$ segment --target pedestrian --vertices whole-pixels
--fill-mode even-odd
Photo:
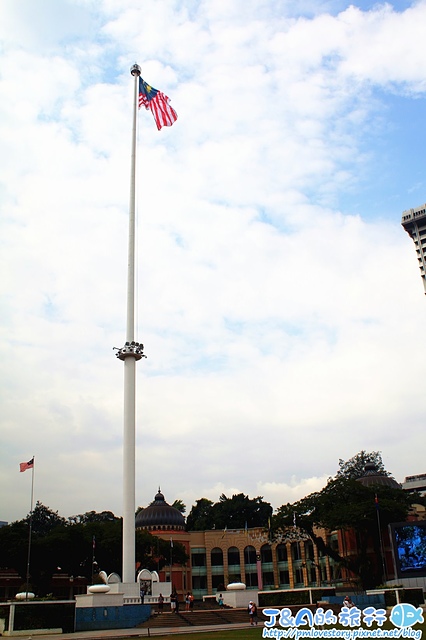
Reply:
[[[176,605],[177,597],[175,593],[173,592],[170,597],[171,612],[174,613],[176,613]]]
[[[223,607],[224,602],[223,601],[223,597],[222,593],[220,593],[218,599],[218,601],[217,601],[220,607]]]
[[[185,596],[185,611],[189,611],[190,607],[190,598],[189,600],[190,595],[188,591]]]
[[[193,612],[194,601],[194,597],[192,593],[189,593],[189,600],[190,612]]]
[[[160,592],[158,599],[158,612],[159,614],[163,613],[164,598]]]
[[[252,601],[250,601],[248,606],[248,610],[250,622],[250,625],[253,626],[258,624],[257,613],[257,609],[256,604]]]
[[[253,619],[256,626],[258,625],[258,621],[257,606],[254,602],[253,605]]]

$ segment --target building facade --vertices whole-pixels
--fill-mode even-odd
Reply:
[[[407,476],[402,484],[403,490],[408,491],[416,491],[423,495],[426,493],[426,474],[424,473],[415,475]]]
[[[426,203],[416,208],[403,211],[401,224],[413,240],[415,245],[416,252],[420,270],[424,288],[424,292],[426,295]]]
[[[300,588],[308,586],[327,586],[341,583],[342,578],[333,560],[327,556],[320,556],[316,547],[308,537],[302,535],[296,527],[287,539],[270,542],[268,530],[262,528],[234,529],[199,531],[185,531],[185,520],[182,514],[166,502],[163,494],[159,490],[153,502],[136,516],[136,528],[148,530],[151,534],[173,543],[179,542],[183,545],[189,558],[186,566],[173,564],[171,547],[171,563],[158,571],[160,581],[172,582],[172,587],[180,596],[190,590],[197,599],[223,591],[230,582],[242,582],[246,584],[247,589],[265,590],[282,588],[287,589]],[[327,543],[338,547],[338,533],[327,535]]]
[[[186,531],[185,524],[185,519],[181,512],[166,502],[164,496],[159,489],[152,503],[137,514],[135,522],[136,529],[143,529],[148,531],[152,535],[167,541],[170,546],[170,563],[161,570],[158,571],[160,582],[172,582],[172,588],[180,595],[181,595],[192,589],[191,578],[191,570],[189,562],[184,566],[176,564],[173,560],[173,549],[175,544],[180,543],[184,548],[186,553],[190,558],[190,534]]]
[[[270,542],[267,530],[260,528],[216,530],[190,532],[191,570],[192,592],[196,598],[213,594],[226,588],[229,583],[243,582],[248,589],[268,590],[273,589],[291,589],[309,586],[323,586],[337,583],[340,579],[336,566],[332,559],[326,556],[320,556],[316,547],[311,540],[300,535],[296,529],[291,539]],[[337,543],[337,533],[335,537]]]

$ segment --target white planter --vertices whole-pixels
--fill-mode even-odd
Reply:
[[[226,590],[244,590],[246,589],[246,585],[244,583],[240,582],[233,582],[235,583],[231,583],[226,586]]]
[[[91,593],[108,593],[110,590],[110,586],[106,584],[98,584],[88,587],[88,592]]]

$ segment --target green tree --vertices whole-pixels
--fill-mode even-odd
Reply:
[[[57,544],[52,541],[66,528],[66,520],[37,500],[32,513],[28,514],[25,518],[0,529],[0,565],[13,568],[18,572],[22,579],[26,580],[28,557],[28,548],[31,526],[30,573],[31,583],[39,595],[45,595],[52,575],[60,564],[61,557],[57,551]],[[63,544],[63,552],[65,553],[67,547]]]
[[[69,517],[68,520],[71,524],[79,524],[77,523],[86,524],[92,522],[105,522],[109,521],[112,522],[120,519],[111,512],[109,511],[104,511],[99,513],[94,511],[90,511],[85,513]]]
[[[136,559],[141,568],[146,568],[152,571],[154,570],[158,571],[171,564],[169,563],[185,565],[189,559],[184,546],[173,538],[171,533],[170,539],[165,540],[156,536],[152,536],[149,532],[139,529],[136,533]]]
[[[65,519],[38,501],[33,513],[33,530],[30,563],[30,579],[37,595],[42,596],[51,591],[51,580],[54,573],[60,570],[71,576],[84,575],[90,582],[94,571],[104,570],[107,574],[114,572],[122,575],[122,520],[109,511],[98,513],[92,511]],[[0,566],[14,568],[25,582],[27,564],[30,514],[22,520],[0,528]],[[186,564],[188,557],[184,547],[177,541],[173,541],[173,548],[168,540],[157,539],[147,531],[136,531],[136,559],[142,566],[152,570],[161,568],[170,563],[171,556],[174,563]]]
[[[192,531],[208,530],[212,529],[214,524],[212,506],[213,508],[213,503],[210,499],[202,498],[197,500],[187,517],[186,524],[187,530]]]
[[[0,528],[0,566],[15,569],[24,581],[26,577],[29,529],[27,521],[19,521]]]
[[[370,463],[374,465],[378,474],[381,475],[388,476],[392,475],[385,469],[382,459],[380,451],[367,452],[362,450],[346,462],[345,460],[339,459],[339,470],[337,471],[336,478],[358,479],[364,475],[366,465]]]
[[[61,516],[59,516],[57,510],[56,512],[45,506],[39,501],[37,501],[32,513],[28,514],[24,521],[29,524],[31,521],[32,531],[32,536],[38,537],[43,536],[50,532],[55,528],[66,524],[66,519]]]
[[[272,515],[273,510],[270,504],[263,501],[263,497],[257,497],[251,500],[248,495],[242,493],[235,494],[229,499],[224,493],[219,497],[219,502],[214,504],[213,511],[213,515],[216,528],[224,528],[267,527],[269,519]]]
[[[313,493],[294,503],[281,506],[272,520],[274,537],[294,536],[294,523],[300,532],[312,539],[320,551],[328,555],[343,567],[347,568],[358,577],[364,588],[371,588],[382,582],[382,570],[381,563],[373,564],[367,550],[369,542],[373,542],[377,557],[380,557],[380,538],[375,497],[379,497],[380,519],[381,528],[385,529],[390,522],[405,520],[412,500],[411,496],[400,489],[382,485],[365,486],[353,478],[353,465],[341,461],[340,470],[347,469],[347,476],[343,472],[330,479],[322,491]],[[342,557],[337,550],[329,546],[319,534],[316,528],[323,528],[329,531],[340,530],[354,530],[357,541],[357,554],[349,557]]]
[[[263,497],[258,497],[251,499],[246,495],[242,493],[235,494],[230,498],[223,494],[220,496],[219,501],[215,503],[204,498],[198,500],[191,510],[187,518],[187,530],[193,530],[222,529],[226,528],[267,527],[273,510],[270,504],[263,501]]]
[[[186,510],[186,506],[181,499],[176,499],[171,506],[177,509],[178,510],[183,514],[184,514]]]

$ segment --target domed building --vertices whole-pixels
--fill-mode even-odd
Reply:
[[[169,564],[158,571],[160,582],[172,582],[172,589],[178,593],[181,602],[185,593],[190,590],[197,600],[207,595],[215,595],[217,591],[224,591],[227,584],[234,582],[242,582],[247,585],[248,590],[279,588],[300,588],[304,586],[317,586],[317,582],[331,581],[334,577],[334,561],[326,556],[320,559],[310,539],[270,542],[268,531],[263,527],[231,529],[233,528],[190,531],[186,531],[184,517],[180,511],[167,503],[163,494],[159,489],[152,502],[137,514],[135,523],[138,530],[143,529],[170,544],[172,568]],[[173,564],[173,546],[178,542],[183,545],[189,558],[187,565]],[[312,567],[308,567],[307,558],[314,560]]]
[[[357,478],[357,481],[364,486],[368,487],[373,486],[383,486],[390,487],[396,489],[402,489],[402,486],[395,480],[392,477],[379,472],[376,465],[372,462],[370,462],[365,464],[364,473],[361,477]]]
[[[369,570],[371,574],[381,575],[383,581],[394,579],[394,570],[392,546],[387,523],[382,523],[380,513],[381,491],[386,488],[403,491],[402,487],[392,476],[380,471],[374,462],[366,462],[362,476],[356,478],[356,482],[368,489],[372,490],[371,509],[374,509],[374,498],[377,517],[376,524],[366,536],[364,541],[366,557],[365,563],[369,563]],[[360,551],[360,540],[353,529],[343,529],[338,532],[339,540],[339,547],[342,551],[341,554],[347,556],[358,555]]]
[[[136,517],[136,529],[142,529],[150,531],[185,531],[185,519],[180,511],[166,502],[164,497],[159,488],[158,492],[155,496],[154,501],[146,508],[141,510]]]
[[[329,556],[319,551],[310,539],[297,529],[291,530],[286,538],[271,541],[268,530],[264,527],[233,528],[186,531],[185,518],[179,510],[167,503],[159,488],[153,501],[136,515],[136,529],[142,529],[170,544],[170,562],[159,572],[160,582],[171,582],[182,603],[184,593],[191,591],[197,600],[224,590],[229,583],[243,582],[248,590],[295,589],[310,587],[353,587],[353,575]],[[380,568],[383,562],[384,578],[394,579],[394,572],[391,545],[387,526],[380,526],[380,509],[377,509],[377,526],[381,536],[379,551],[370,536],[367,542],[367,554],[373,566]],[[315,532],[343,558],[359,554],[359,541],[353,528],[330,531],[319,529]],[[380,472],[375,465],[366,464],[363,475],[356,481],[371,489],[371,509],[374,509],[374,494],[380,504],[381,493],[385,487],[403,491],[402,487],[392,477]],[[173,563],[173,545],[179,542],[184,546],[189,559],[185,566]]]
[[[158,571],[160,582],[171,582],[174,590],[181,596],[186,592],[191,590],[191,570],[189,560],[186,566],[173,564],[173,547],[174,543],[178,542],[183,545],[188,556],[190,556],[190,535],[185,528],[185,518],[179,510],[167,503],[163,494],[159,488],[157,493],[149,506],[140,510],[137,515],[135,521],[136,530],[147,530],[152,535],[165,540],[170,543],[170,560],[173,566],[166,565],[162,570]]]

